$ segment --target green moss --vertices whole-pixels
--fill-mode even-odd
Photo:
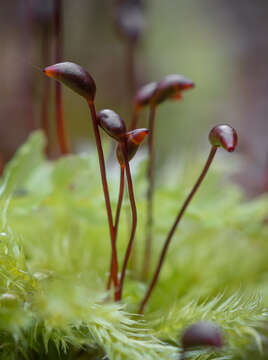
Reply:
[[[81,359],[85,358],[100,359],[106,354],[110,360],[137,360],[178,359],[178,338],[184,327],[203,318],[217,322],[225,331],[226,345],[222,352],[216,353],[206,351],[190,353],[191,358],[225,359],[260,358],[267,317],[266,307],[268,302],[267,280],[268,228],[264,223],[268,202],[266,196],[247,203],[240,190],[233,186],[221,183],[222,171],[215,168],[208,176],[198,195],[191,205],[173,241],[157,287],[154,292],[144,317],[135,315],[140,300],[146,289],[146,285],[136,279],[141,265],[139,261],[128,274],[123,304],[115,304],[109,301],[104,291],[110,262],[110,244],[103,198],[95,153],[65,157],[54,162],[48,162],[43,155],[44,137],[38,132],[32,135],[29,140],[18,152],[6,169],[1,185],[0,225],[0,359]],[[156,199],[153,260],[155,264],[165,236],[186,194],[193,183],[199,170],[199,162],[195,166],[173,174],[173,181],[167,185],[159,184]],[[136,171],[135,182],[139,220],[137,238],[136,259],[142,258],[144,236],[145,208],[144,192],[146,187],[144,177],[145,163],[141,163]],[[121,262],[128,237],[127,204],[121,218],[118,248]],[[116,206],[118,178],[112,175],[110,184],[113,206]]]

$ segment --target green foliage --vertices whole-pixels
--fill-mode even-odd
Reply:
[[[247,202],[240,190],[223,182],[221,169],[215,169],[209,174],[196,198],[191,205],[173,241],[157,287],[154,292],[144,317],[136,315],[138,304],[146,289],[146,285],[138,280],[143,250],[145,213],[144,195],[146,186],[144,179],[145,163],[140,164],[135,175],[135,187],[138,207],[139,225],[137,236],[136,259],[128,273],[123,304],[113,304],[105,292],[110,260],[110,244],[103,197],[95,153],[65,157],[54,162],[48,162],[43,155],[44,141],[42,134],[38,132],[32,135],[29,140],[18,152],[6,169],[1,183],[0,278],[0,359],[81,359],[85,358],[99,359],[106,355],[111,360],[136,360],[179,359],[178,339],[185,326],[202,319],[216,321],[225,331],[226,345],[222,352],[198,351],[188,354],[191,358],[206,359],[224,359],[261,358],[267,313],[268,296],[267,279],[268,229],[265,221],[268,199],[264,197]],[[153,261],[156,262],[163,241],[179,207],[198,174],[199,166],[198,161],[195,165],[173,174],[173,181],[167,185],[159,184],[156,200]],[[128,238],[128,206],[125,200],[125,208],[122,212],[118,245],[119,257],[121,263]],[[113,207],[116,206],[118,183],[117,173],[108,168]]]

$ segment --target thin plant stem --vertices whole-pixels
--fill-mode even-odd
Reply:
[[[115,289],[114,297],[116,301],[119,300],[118,277],[117,279],[118,273],[118,267],[116,246],[115,239],[115,234],[113,224],[113,219],[111,206],[108,186],[106,174],[105,163],[102,146],[101,141],[96,114],[94,102],[90,101],[88,102],[91,114],[92,120],[95,139],[99,158],[99,162],[102,182],[106,206],[108,221],[110,234],[112,251],[112,271],[111,273],[113,282]]]
[[[120,166],[120,180],[119,193],[117,205],[115,220],[114,225],[114,231],[115,241],[117,240],[118,228],[119,223],[120,215],[122,204],[124,192],[124,166]],[[109,290],[111,286],[112,280],[112,275],[111,277],[112,269],[112,258],[111,261],[110,272],[108,281],[107,290]]]
[[[153,217],[153,206],[154,184],[154,164],[155,160],[154,139],[155,118],[156,110],[156,105],[152,104],[150,107],[149,120],[149,124],[148,126],[149,130],[148,141],[149,153],[149,157],[147,175],[148,182],[147,199],[147,215],[146,234],[145,247],[143,263],[142,276],[143,281],[146,281],[147,279],[150,267],[152,247],[152,239]]]
[[[69,149],[63,116],[62,93],[62,85],[58,82],[56,82],[55,85],[56,110],[56,121],[57,131],[60,149],[62,155],[69,153]],[[55,56],[56,60],[55,63],[59,63],[62,58],[62,0],[55,0],[54,22],[55,30]]]
[[[119,194],[117,208],[116,213],[114,226],[115,232],[115,237],[117,237],[119,221],[120,217],[120,213],[122,205],[123,198],[124,192],[124,166],[120,166],[120,181]]]
[[[36,129],[37,125],[35,121],[34,112],[33,87],[33,76],[28,65],[23,69],[21,87],[20,91],[22,95],[21,102],[22,100],[26,110],[25,116],[26,126],[28,131],[31,132]],[[34,22],[32,4],[30,0],[24,0],[26,10],[21,18],[22,22],[21,35],[22,36],[21,41],[23,56],[26,65],[31,62],[31,57],[33,49],[33,41],[34,27],[33,29]]]
[[[129,92],[129,96],[131,100],[136,90],[136,82],[135,63],[135,48],[136,48],[135,44],[131,41],[127,41],[126,46],[126,74],[127,88]]]
[[[43,130],[45,134],[47,140],[46,151],[47,155],[49,155],[49,145],[50,141],[49,136],[49,104],[51,89],[51,84],[50,80],[45,77],[44,76],[43,83],[43,89],[41,109],[41,127]],[[42,51],[43,65],[46,66],[50,61],[50,44],[49,40],[50,30],[47,23],[45,23],[42,27]]]
[[[131,207],[132,215],[132,224],[130,237],[126,252],[124,258],[121,274],[119,285],[119,293],[120,299],[121,301],[123,290],[124,280],[125,278],[128,261],[130,257],[133,244],[136,230],[137,222],[137,215],[136,206],[133,187],[131,174],[127,155],[127,145],[126,141],[121,144],[121,147],[124,159],[124,162],[126,170],[126,175],[128,186],[128,190]]]
[[[157,281],[168,249],[169,244],[180,221],[192,198],[205,177],[216,153],[217,148],[213,146],[212,147],[205,165],[202,172],[199,177],[190,193],[186,199],[181,209],[178,214],[176,219],[165,241],[164,246],[160,255],[159,261],[153,277],[144,298],[141,303],[139,310],[139,314],[143,313],[145,306],[149,299]]]

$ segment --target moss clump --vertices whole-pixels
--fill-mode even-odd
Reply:
[[[157,287],[143,318],[135,315],[140,300],[144,294],[146,286],[137,279],[138,269],[129,271],[122,305],[109,302],[104,291],[109,268],[110,247],[106,216],[95,154],[69,156],[52,163],[47,161],[43,155],[44,141],[42,134],[38,132],[33,134],[7,167],[1,182],[0,227],[0,359],[66,359],[99,359],[106,355],[112,360],[141,360],[178,359],[178,336],[186,326],[196,321],[207,319],[217,322],[225,332],[226,346],[219,354],[208,351],[190,353],[191,358],[216,359],[260,358],[267,317],[268,290],[267,281],[268,228],[264,223],[268,202],[266,196],[246,203],[240,190],[230,185],[219,187],[222,171],[214,169],[207,178],[200,193],[191,205],[172,244]],[[192,167],[174,175],[174,184],[160,185],[157,190],[154,260],[156,262],[164,237],[175,216],[178,206],[197,176]],[[145,184],[142,175],[145,167],[141,164],[135,178],[139,223],[137,236],[136,259],[142,259],[145,210],[144,195]],[[118,248],[121,262],[127,239],[127,220],[122,215]],[[110,182],[113,205],[116,206],[118,178]]]

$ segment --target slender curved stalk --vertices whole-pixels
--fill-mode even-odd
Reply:
[[[122,166],[120,166],[120,181],[119,194],[117,208],[116,213],[114,226],[115,232],[115,237],[117,237],[119,221],[121,208],[122,206],[123,197],[124,193],[124,167]]]
[[[90,101],[88,102],[91,114],[94,132],[96,143],[99,159],[100,169],[103,188],[106,206],[110,234],[112,251],[112,273],[111,271],[112,278],[115,288],[115,295],[114,297],[116,301],[119,300],[118,277],[117,279],[118,273],[118,269],[117,254],[115,240],[115,234],[113,224],[113,219],[110,200],[109,191],[107,181],[106,173],[105,164],[102,146],[101,141],[96,114],[94,102]]]
[[[143,262],[142,277],[143,281],[146,281],[147,279],[150,267],[152,247],[152,238],[153,216],[153,206],[154,184],[154,164],[155,160],[154,141],[155,116],[156,112],[156,105],[152,104],[150,108],[149,121],[149,126],[148,124],[149,132],[148,138],[149,154],[149,158],[147,176],[148,181],[147,200],[147,217],[146,232],[146,236],[144,256]]]
[[[121,146],[126,170],[126,174],[128,186],[129,197],[131,206],[132,216],[132,224],[130,237],[127,249],[125,255],[123,263],[121,275],[119,285],[119,298],[121,301],[122,295],[124,282],[128,261],[130,257],[133,243],[135,235],[137,223],[137,214],[135,200],[133,187],[130,169],[127,154],[127,146],[126,141],[121,144]]]
[[[115,242],[117,239],[118,229],[120,214],[123,199],[124,191],[124,167],[122,166],[120,166],[120,179],[119,194],[116,212],[114,227],[114,233],[115,231],[114,237],[115,235]],[[111,286],[112,278],[111,273],[112,275],[112,259],[111,261],[110,272],[107,286],[107,290],[109,290]]]
[[[56,121],[57,131],[60,149],[62,154],[68,154],[69,150],[63,116],[62,93],[62,85],[58,82],[56,82],[55,85],[56,109]],[[55,0],[54,22],[55,28],[55,49],[56,59],[55,63],[59,63],[62,58],[62,0]]]
[[[202,182],[211,164],[216,153],[217,149],[216,147],[212,146],[211,150],[205,165],[202,172],[199,177],[190,193],[186,199],[181,209],[178,214],[176,219],[167,237],[162,250],[157,267],[152,280],[149,286],[144,298],[141,303],[139,310],[139,314],[143,313],[145,306],[149,299],[157,281],[162,267],[163,262],[165,258],[170,242],[175,231],[181,219],[191,200],[198,188]]]

